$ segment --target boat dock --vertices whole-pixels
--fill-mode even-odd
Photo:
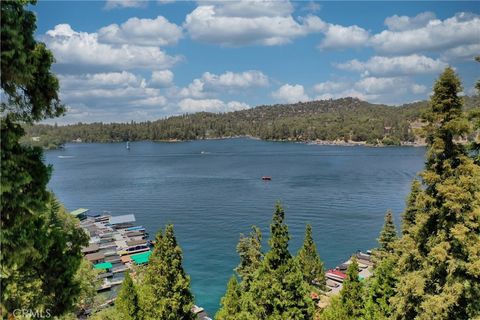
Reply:
[[[101,284],[97,288],[97,293],[104,296],[106,302],[101,305],[100,308],[114,304],[119,288],[125,277],[125,273],[137,266],[148,264],[149,260],[155,242],[148,239],[149,235],[144,227],[135,225],[136,217],[132,214],[113,216],[108,213],[93,213],[88,209],[82,208],[73,211],[70,213],[80,220],[80,225],[90,238],[88,246],[83,248],[82,252],[87,260],[92,263],[93,268],[101,271],[97,277]],[[198,320],[211,320],[202,307],[195,306],[191,309],[197,316]]]

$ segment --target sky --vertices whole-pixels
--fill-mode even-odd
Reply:
[[[49,121],[61,124],[83,122],[118,122],[156,120],[168,116],[202,111],[225,112],[250,108],[260,105],[329,99],[351,96],[374,103],[396,105],[426,99],[431,95],[433,82],[446,66],[453,66],[462,79],[465,95],[474,94],[474,83],[480,76],[480,64],[472,59],[480,53],[480,3],[475,1],[464,2],[430,1],[372,1],[338,1],[324,2],[279,0],[275,1],[251,0],[227,1],[176,1],[168,0],[146,1],[39,1],[31,10],[37,14],[36,38],[51,49],[56,59],[53,69],[60,81],[60,96],[68,111],[64,117]]]

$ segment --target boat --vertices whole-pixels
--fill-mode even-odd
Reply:
[[[262,179],[264,181],[270,181],[271,179],[271,177],[269,176],[262,176],[261,180]]]
[[[129,150],[130,148],[129,141],[127,141],[126,144],[126,149]]]

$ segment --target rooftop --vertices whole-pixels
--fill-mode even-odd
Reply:
[[[130,256],[134,263],[138,265],[147,263],[152,252],[151,251],[148,251],[132,255]]]
[[[74,216],[78,216],[84,214],[89,211],[89,209],[81,208],[75,210],[70,212],[70,214]]]
[[[102,262],[104,263],[95,264],[94,267],[96,269],[110,269],[112,268],[112,264],[109,262]]]
[[[126,214],[128,215],[115,216],[111,217],[109,222],[111,223],[109,224],[119,224],[133,222],[136,220],[134,214]]]

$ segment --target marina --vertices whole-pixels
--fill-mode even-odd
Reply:
[[[71,212],[71,214],[80,220],[80,225],[90,238],[88,246],[81,250],[87,260],[92,263],[93,268],[100,271],[96,278],[100,280],[100,284],[97,288],[97,293],[105,296],[105,302],[98,307],[101,309],[114,304],[119,288],[123,281],[126,273],[132,271],[132,277],[136,276],[133,270],[134,266],[140,266],[148,264],[154,246],[154,242],[148,239],[149,235],[144,227],[135,225],[136,220],[135,215],[131,214],[113,216],[108,213],[101,214],[92,212],[88,209],[80,208]],[[211,320],[203,308],[198,306],[194,305],[191,311],[196,315],[198,320]],[[92,310],[87,310],[87,315]]]

